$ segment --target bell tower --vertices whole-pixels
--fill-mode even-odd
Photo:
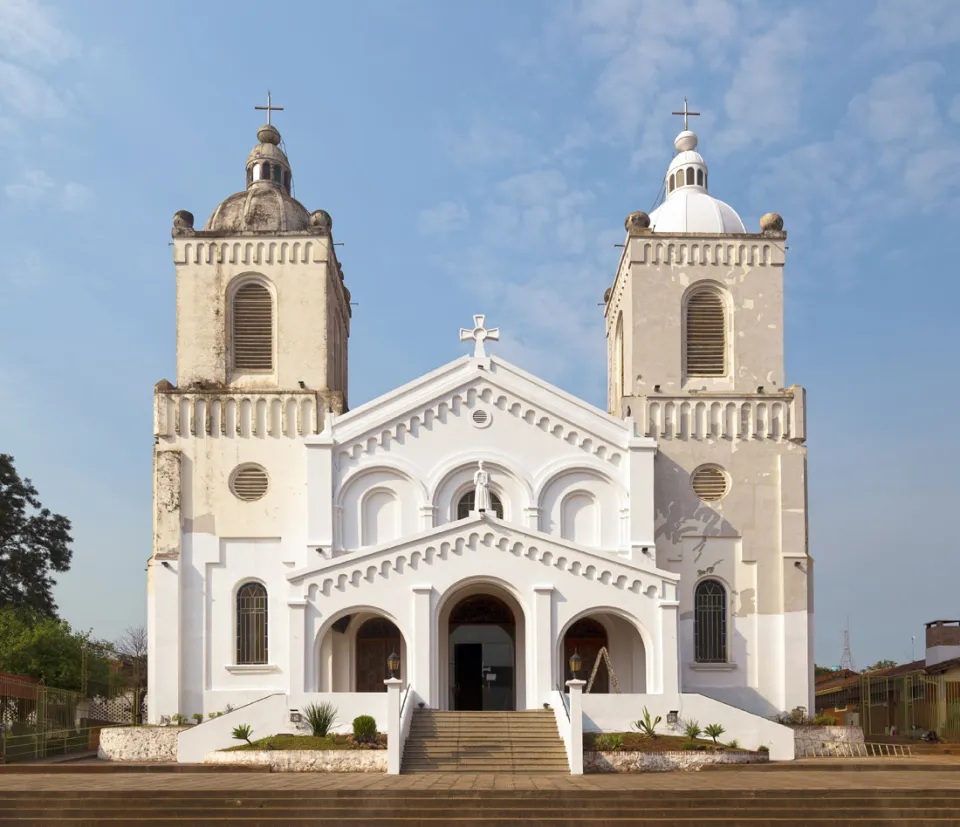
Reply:
[[[638,434],[658,440],[655,476],[657,564],[680,574],[680,634],[683,687],[750,709],[751,697],[762,697],[785,711],[800,705],[812,710],[813,562],[807,552],[805,390],[785,383],[783,335],[783,282],[786,234],[781,216],[769,212],[760,219],[760,232],[749,232],[735,209],[712,195],[711,173],[698,149],[699,137],[688,128],[686,107],[684,128],[674,142],[675,153],[664,176],[664,201],[650,214],[635,211],[626,218],[627,237],[613,284],[605,293],[609,412],[636,421]],[[764,669],[746,669],[759,659]]]

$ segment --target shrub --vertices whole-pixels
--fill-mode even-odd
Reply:
[[[728,742],[727,746],[732,749],[740,749],[740,747],[739,743],[737,739],[734,739],[729,742]]]
[[[251,744],[250,737],[252,734],[252,729],[249,724],[241,724],[233,729],[232,736],[234,739],[246,741],[249,744]]]
[[[769,753],[769,749],[766,745],[762,745],[757,748],[757,752],[764,753]]]
[[[181,726],[186,724],[188,719],[180,713],[177,713],[171,716],[171,720],[175,725],[179,725]]]
[[[618,734],[600,734],[595,737],[594,744],[597,751],[615,751],[623,749],[624,743],[622,735]]]
[[[704,733],[713,740],[716,745],[718,743],[718,739],[725,731],[721,724],[712,724],[704,728]]]
[[[303,710],[303,714],[310,725],[312,729],[312,735],[320,737],[326,737],[336,722],[337,708],[330,702],[324,702],[320,704],[312,703],[306,706]]]
[[[633,722],[632,726],[637,730],[647,737],[655,739],[659,736],[656,733],[656,727],[662,719],[659,715],[652,719],[648,709],[644,706],[642,719]]]
[[[195,713],[191,716],[197,725],[203,722],[204,717],[202,713]]]
[[[354,739],[359,743],[372,743],[376,741],[377,735],[377,727],[376,722],[373,716],[366,715],[362,715],[355,718],[352,723]]]
[[[215,719],[222,716],[225,713],[221,712],[212,712],[208,714],[208,719],[211,720]]]
[[[685,736],[692,741],[696,740],[700,735],[702,731],[698,721],[690,721],[685,725],[684,732]]]

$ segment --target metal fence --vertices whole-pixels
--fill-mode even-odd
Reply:
[[[860,682],[860,722],[865,736],[916,736],[932,731],[945,741],[960,742],[960,681],[948,680],[945,676],[911,675],[888,677],[863,675]]]
[[[122,726],[140,723],[145,712],[145,693],[143,689],[118,687],[111,690],[105,689],[88,697],[80,693],[47,686],[40,681],[0,674],[0,762],[34,760],[97,747],[99,730],[105,726]]]

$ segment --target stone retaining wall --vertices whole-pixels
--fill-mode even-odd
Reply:
[[[861,727],[843,726],[804,726],[795,728],[795,753],[797,758],[819,756],[829,749],[830,744],[864,743],[864,736]]]
[[[661,772],[679,770],[696,771],[707,765],[718,764],[747,764],[764,763],[768,761],[767,753],[703,751],[675,751],[653,752],[625,751],[585,751],[583,755],[585,773],[619,772]]]
[[[282,772],[387,772],[387,750],[239,750],[207,752],[204,759],[204,764],[269,766],[271,771]]]
[[[170,727],[116,727],[104,728],[100,730],[98,753],[99,759],[121,762],[177,762],[178,734],[187,727]]]

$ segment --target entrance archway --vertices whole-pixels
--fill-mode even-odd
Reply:
[[[389,619],[376,617],[367,620],[358,628],[356,638],[356,679],[355,684],[357,692],[385,692],[386,663],[390,653],[401,653],[402,637],[398,628]]]
[[[568,660],[575,650],[582,659],[581,679],[589,682],[593,667],[597,665],[597,673],[590,694],[624,693],[644,694],[647,690],[647,669],[648,651],[636,620],[612,609],[598,611],[576,617],[570,621],[557,641],[557,677],[563,676],[564,683],[572,677]],[[606,660],[601,658],[598,666],[598,655],[602,647],[606,647],[612,669],[612,676]]]
[[[522,607],[507,590],[494,585],[477,583],[461,589],[442,605],[439,618],[440,689],[445,708],[453,710],[493,711],[523,708],[524,694],[524,616]]]
[[[402,633],[393,619],[367,607],[358,607],[339,615],[319,633],[315,643],[316,663],[312,682],[317,692],[386,692],[384,681],[388,676],[388,656],[395,651],[400,658],[400,671],[397,677],[406,681],[407,669],[407,647]]]
[[[575,651],[582,658],[583,668],[582,679],[589,681],[593,668],[597,665],[597,672],[590,691],[596,694],[607,694],[610,690],[610,676],[605,660],[601,658],[598,666],[597,661],[601,648],[606,648],[609,656],[609,642],[607,632],[602,624],[591,618],[582,618],[574,623],[567,632],[564,639],[564,656],[563,661],[565,673],[564,684],[572,678],[569,661]]]

